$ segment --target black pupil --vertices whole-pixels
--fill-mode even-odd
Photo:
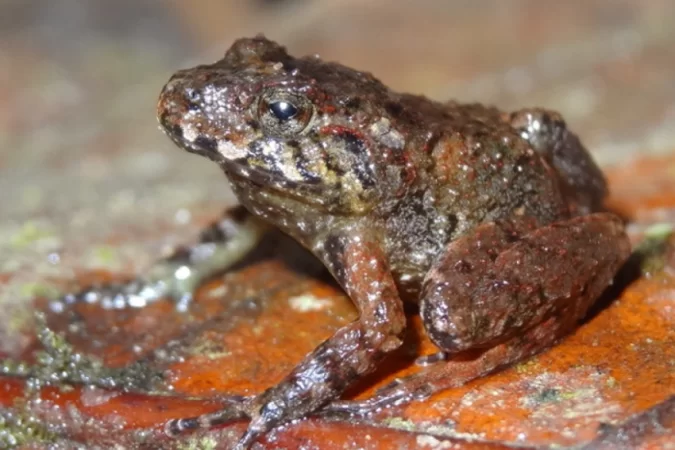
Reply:
[[[291,119],[298,113],[298,109],[291,103],[286,101],[278,101],[276,102],[270,103],[269,107],[270,111],[274,114],[277,119],[281,121],[285,121]]]

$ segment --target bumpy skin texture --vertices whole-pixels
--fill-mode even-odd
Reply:
[[[438,103],[423,97],[393,92],[371,75],[314,57],[294,58],[274,42],[258,37],[236,41],[220,62],[177,72],[164,87],[158,103],[158,117],[163,130],[179,147],[207,157],[221,165],[242,205],[255,217],[286,232],[314,253],[326,266],[360,310],[360,319],[341,329],[309,355],[280,384],[217,414],[172,421],[167,427],[170,432],[209,426],[242,416],[252,420],[238,447],[245,448],[272,428],[315,412],[362,414],[460,384],[541,351],[569,332],[609,283],[631,250],[621,222],[613,214],[598,212],[607,189],[601,172],[558,114],[534,108],[509,114],[478,104]],[[379,392],[374,398],[361,402],[334,401],[357,379],[374,370],[382,359],[401,344],[405,330],[403,301],[418,302],[426,331],[441,351],[430,368]],[[444,362],[448,355],[467,350],[483,351],[477,359],[463,362]]]

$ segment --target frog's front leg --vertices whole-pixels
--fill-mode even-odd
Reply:
[[[350,234],[334,235],[321,240],[322,244],[313,250],[323,260],[334,276],[357,306],[360,313],[359,319],[339,330],[304,359],[284,380],[252,399],[245,408],[252,422],[236,448],[247,448],[259,437],[278,425],[304,417],[341,395],[352,382],[372,371],[387,354],[400,346],[406,323],[403,307],[385,257],[377,240],[369,237],[368,233],[355,232]],[[174,420],[167,425],[168,432],[179,432],[186,429],[211,426],[238,415],[230,409],[196,418]]]
[[[419,373],[386,387],[370,399],[354,402],[335,402],[324,409],[324,413],[368,414],[384,407],[426,397],[437,391],[457,386],[538,353],[572,330],[608,285],[630,252],[630,244],[621,221],[613,214],[600,213],[587,216],[582,216],[535,229],[526,219],[481,225],[469,235],[452,242],[425,279],[420,308],[422,319],[428,335],[447,357],[468,350],[483,350],[482,354],[474,360],[438,362]]]
[[[148,272],[129,282],[93,285],[75,294],[68,294],[50,304],[55,312],[64,311],[69,305],[80,302],[97,303],[107,308],[141,307],[162,298],[169,298],[175,301],[178,310],[185,310],[191,301],[193,293],[200,283],[214,275],[225,271],[252,250],[269,227],[240,206],[225,211],[221,219],[215,222],[201,233],[199,240],[195,245],[177,248],[170,256],[155,263]]]

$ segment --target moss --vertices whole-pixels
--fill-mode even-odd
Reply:
[[[0,361],[0,373],[26,378],[29,390],[35,391],[47,385],[54,385],[66,388],[69,384],[90,385],[111,389],[120,389],[137,392],[153,392],[162,393],[161,389],[163,378],[161,374],[151,370],[138,363],[120,368],[108,368],[99,359],[76,352],[61,334],[56,333],[47,326],[43,313],[36,313],[37,335],[44,349],[36,353],[36,364],[30,365],[10,360]]]
[[[670,240],[675,230],[672,224],[662,223],[651,226],[646,230],[644,239],[636,248],[634,253],[639,258],[641,271],[644,275],[649,276],[662,270],[666,264],[668,252],[670,245]]]
[[[96,262],[103,266],[109,266],[119,262],[119,253],[117,249],[113,247],[109,246],[97,246],[92,251],[92,255]]]
[[[382,420],[381,423],[383,425],[390,428],[395,429],[407,431],[414,431],[417,429],[417,425],[413,421],[409,420],[399,417],[390,417]]]
[[[218,441],[214,437],[206,436],[200,437],[193,437],[189,439],[185,442],[178,445],[177,448],[179,450],[213,450],[217,448]]]
[[[560,390],[553,388],[544,389],[536,395],[536,402],[539,403],[552,403],[550,402],[556,403],[560,401],[562,397]]]
[[[43,443],[47,444],[55,441],[57,437],[48,431],[42,424],[40,420],[32,416],[27,416],[21,413],[7,410],[0,410],[0,448],[14,448],[30,444]]]
[[[9,236],[9,244],[16,249],[25,249],[41,241],[56,241],[57,239],[56,235],[45,227],[31,221],[28,221],[15,233]]]
[[[526,374],[534,372],[539,368],[539,364],[535,357],[529,359],[519,363],[514,366],[515,371],[520,374]]]
[[[20,286],[19,287],[20,296],[28,298],[40,297],[52,299],[57,297],[62,293],[55,287],[47,284],[36,282],[30,283],[25,283]]]

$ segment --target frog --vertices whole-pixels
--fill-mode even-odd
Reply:
[[[632,250],[621,219],[602,207],[609,188],[601,170],[558,112],[530,107],[510,113],[477,103],[439,102],[422,96],[395,92],[370,74],[313,56],[295,58],[282,46],[261,36],[236,40],[220,61],[175,72],[161,92],[157,108],[160,127],[179,148],[208,158],[220,166],[249,219],[281,230],[317,256],[355,305],[360,317],[337,331],[302,360],[281,382],[239,404],[208,415],[171,420],[166,429],[173,434],[245,417],[251,421],[236,448],[246,448],[274,428],[316,413],[361,415],[428,396],[465,383],[538,354],[572,332],[607,287]],[[439,351],[419,360],[425,368],[413,376],[394,382],[364,401],[339,400],[342,394],[357,381],[377,369],[381,362],[402,344],[406,329],[405,303],[417,304],[425,332]],[[478,356],[457,360],[455,356],[469,353]]]
[[[182,247],[131,282],[93,286],[62,298],[53,308],[59,311],[78,301],[97,302],[108,308],[138,307],[169,296],[182,311],[190,307],[194,290],[206,278],[230,268],[251,251],[270,230],[280,230],[315,255],[358,309],[358,319],[340,328],[301,360],[284,379],[257,395],[230,398],[220,410],[198,416],[173,418],[164,428],[171,435],[245,419],[249,421],[235,448],[247,449],[271,431],[310,416],[362,416],[424,398],[490,374],[541,353],[574,331],[609,285],[632,251],[622,219],[603,207],[609,189],[601,169],[559,113],[541,108],[526,108],[511,112],[478,103],[443,102],[392,90],[373,75],[316,56],[292,57],[284,47],[260,35],[236,40],[219,61],[177,71],[162,88],[156,108],[160,129],[182,150],[208,158],[221,168],[240,204],[204,231],[195,246]],[[425,332],[439,351],[420,358],[421,371],[391,383],[364,400],[342,400],[345,391],[369,374],[402,345],[408,329],[405,304],[417,309]]]

